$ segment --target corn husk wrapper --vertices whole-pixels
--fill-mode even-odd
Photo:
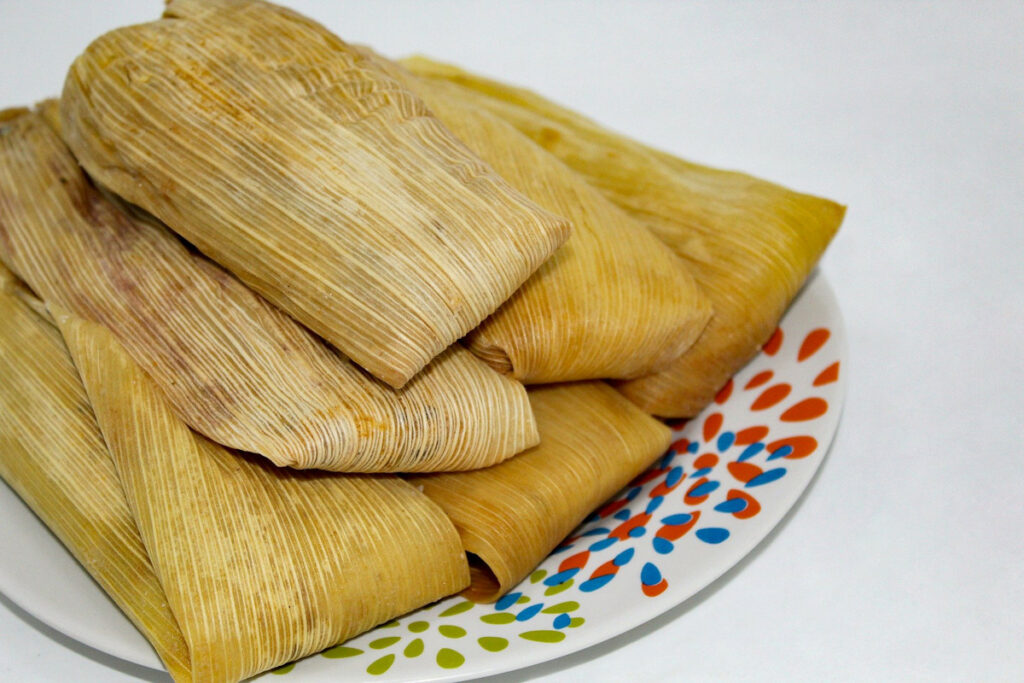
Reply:
[[[642,412],[605,383],[593,382],[531,388],[530,397],[541,432],[541,444],[497,466],[472,472],[425,475],[408,479],[445,510],[459,531],[465,551],[479,560],[473,567],[473,579],[467,594],[474,599],[491,602],[517,584],[563,540],[587,515],[652,463],[670,444],[671,432],[666,426]]]
[[[236,681],[326,648],[398,615],[460,590],[469,582],[468,570],[456,531],[440,509],[412,487],[396,477],[302,472],[284,469],[227,450],[192,431],[177,419],[157,388],[104,327],[54,308],[53,313],[85,386],[151,562],[189,650],[191,676],[198,681]]]
[[[150,642],[176,681],[190,681],[188,650],[152,567],[86,395],[60,335],[41,303],[14,281],[10,272],[0,265],[0,411],[0,475],[70,551]]]
[[[459,87],[435,80],[417,79],[399,66],[360,47],[421,97],[433,113],[457,136],[513,186],[542,207],[571,220],[574,233],[502,307],[468,335],[468,348],[494,367],[525,383],[546,383],[601,378],[634,378],[664,368],[692,345],[710,318],[710,307],[685,265],[642,224],[631,218],[565,165],[507,122],[474,104]]]
[[[458,345],[449,349],[402,389],[396,390],[372,378],[214,264],[187,250],[167,228],[137,212],[128,215],[94,188],[40,113],[10,111],[0,138],[0,257],[47,301],[109,328],[164,392],[184,421],[210,438],[234,448],[262,454],[278,465],[348,471],[428,471],[469,469],[496,463],[536,443],[538,437],[523,387],[496,374]]]
[[[657,151],[608,130],[529,91],[513,87],[419,57],[402,62],[415,74],[459,84],[478,106],[503,118],[572,168],[619,206],[644,223],[685,261],[710,300],[715,314],[694,346],[664,371],[616,385],[625,395],[649,412],[671,418],[696,415],[730,376],[746,363],[767,339],[842,222],[845,208],[831,201],[796,192],[744,174],[703,167]]]
[[[540,209],[513,189],[455,139],[413,94],[323,27],[292,12],[255,0],[172,0],[160,21],[115,30],[95,40],[70,68],[61,101],[61,118],[67,141],[82,165],[99,183],[150,212],[280,308],[328,340],[370,373],[398,388],[427,363],[499,307],[568,236],[568,222]]]

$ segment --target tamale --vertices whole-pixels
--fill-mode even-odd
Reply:
[[[421,487],[424,493],[441,506],[458,528],[465,550],[479,560],[473,567],[472,583],[466,594],[475,600],[493,601],[519,582],[565,538],[589,513],[651,464],[668,447],[672,432],[663,424],[643,413],[609,386],[600,382],[531,387],[529,394],[541,434],[541,444],[499,465],[471,472],[434,474],[409,478],[409,482]]]
[[[455,528],[440,509],[413,487],[394,476],[345,475],[278,469],[262,460],[231,452],[190,430],[175,416],[157,388],[104,326],[68,315],[55,306],[53,313],[80,374],[154,569],[189,650],[191,676],[197,681],[236,681],[331,646],[387,620],[465,588],[470,574]]]
[[[623,209],[645,224],[686,262],[711,302],[714,314],[706,329],[691,349],[660,373],[616,384],[621,392],[650,413],[668,417],[692,416],[702,409],[731,375],[746,363],[767,339],[842,222],[845,208],[831,201],[804,194],[740,173],[708,168],[657,151],[608,130],[529,91],[513,87],[420,57],[402,62],[420,76],[457,83],[476,105],[503,118],[571,167]]]
[[[213,440],[233,448],[262,454],[278,465],[348,471],[428,471],[469,469],[494,464],[537,442],[536,429],[523,386],[493,372],[458,344],[445,352],[400,391],[375,380],[206,258],[188,251],[177,237],[154,219],[121,210],[88,181],[70,153],[39,113],[11,110],[0,132],[0,258],[48,303],[57,304],[76,315],[106,325],[159,386],[185,422]]]
[[[149,641],[173,677],[180,682],[190,680],[188,650],[149,560],[85,392],[61,338],[41,303],[18,283],[7,269],[0,265],[0,389],[0,475],[70,551]]]
[[[288,10],[255,0],[171,0],[161,20],[116,30],[98,38],[71,66],[61,100],[61,121],[68,144],[87,171],[101,184],[155,215],[219,264],[386,383],[399,388],[431,360],[500,306],[567,237],[569,225],[516,192],[445,129],[416,96],[321,26]]]
[[[601,378],[634,378],[662,369],[692,345],[710,318],[710,307],[683,263],[641,223],[632,219],[561,162],[503,120],[465,100],[460,89],[444,82],[417,79],[399,66],[361,48],[394,77],[416,92],[443,123],[514,187],[542,207],[570,219],[574,233],[502,307],[468,335],[467,347],[494,367],[525,383],[546,383]]]

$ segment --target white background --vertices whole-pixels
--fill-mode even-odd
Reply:
[[[509,675],[501,680],[595,681],[666,680],[1024,680],[1024,348],[1024,3],[655,3],[315,2],[294,0],[292,6],[322,21],[348,40],[370,44],[386,54],[427,53],[540,91],[617,129],[697,161],[743,170],[849,204],[847,221],[821,265],[837,294],[849,328],[850,393],[836,442],[811,490],[788,520],[746,561],[699,596],[640,629],[575,655]],[[156,16],[159,2],[0,2],[0,106],[23,104],[57,93],[70,60],[99,32]],[[3,600],[0,606],[0,678],[4,680],[107,681],[166,678],[74,644]]]

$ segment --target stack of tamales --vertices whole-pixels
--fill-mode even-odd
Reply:
[[[589,512],[646,468],[667,448],[671,432],[653,416],[694,416],[767,338],[841,223],[843,207],[752,178],[693,165],[620,136],[533,94],[418,57],[399,64],[341,40],[307,18],[257,0],[171,0],[160,20],[104,34],[72,64],[60,99],[0,113],[0,474],[48,525],[151,642],[176,680],[235,681],[323,649],[455,591],[492,601],[525,577]]]

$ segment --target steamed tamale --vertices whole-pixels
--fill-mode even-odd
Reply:
[[[572,220],[573,235],[506,303],[468,336],[468,348],[494,367],[526,383],[545,383],[600,378],[634,378],[662,369],[692,345],[710,317],[709,306],[684,264],[644,226],[622,211],[561,162],[508,123],[467,101],[459,88],[442,82],[416,78],[399,66],[360,47],[395,78],[417,92],[435,116],[514,187],[542,207]]]
[[[189,650],[189,673],[195,681],[236,681],[328,647],[389,619],[462,589],[470,582],[468,568],[455,529],[440,509],[412,487],[394,476],[344,475],[277,469],[264,461],[229,451],[195,433],[176,418],[158,389],[105,328],[51,307],[81,377],[151,563]]]
[[[644,223],[686,262],[711,302],[714,314],[705,331],[692,348],[664,371],[617,385],[624,394],[647,411],[664,416],[691,416],[699,411],[727,379],[745,363],[770,336],[782,314],[841,224],[845,208],[831,201],[799,193],[744,174],[708,168],[661,153],[608,130],[533,93],[422,58],[413,58],[403,63],[420,76],[457,83],[476,106],[502,117],[563,161],[623,209]]]
[[[475,566],[469,596],[477,600],[492,601],[518,583],[566,537],[592,510],[635,477],[669,446],[671,432],[665,425],[649,417],[604,383],[590,382],[532,388],[529,393],[541,433],[541,444],[499,465],[473,472],[425,475],[408,479],[442,507],[458,528],[465,550],[480,561]]]
[[[1,476],[53,532],[144,635],[177,681],[189,680],[189,654],[144,547],[85,392],[57,329],[46,315],[41,303],[19,285],[5,267],[0,266],[0,471]]]
[[[401,390],[396,390],[362,372],[303,328],[201,255],[190,253],[168,229],[138,212],[125,213],[93,187],[65,146],[38,113],[11,110],[0,130],[0,258],[45,300],[108,327],[160,387],[184,421],[213,440],[238,449],[259,453],[280,465],[350,471],[427,471],[467,469],[494,464],[537,442],[536,430],[523,387],[493,372],[461,346],[447,350]]]
[[[94,41],[70,68],[61,102],[61,118],[68,143],[84,167],[100,183],[151,212],[262,295],[333,344],[374,375],[397,388],[504,302],[568,235],[568,224],[522,197],[451,135],[411,92],[321,26],[290,11],[255,0],[171,0],[159,21],[115,30]]]

